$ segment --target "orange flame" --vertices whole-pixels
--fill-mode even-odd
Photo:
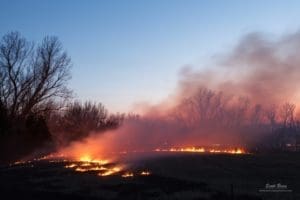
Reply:
[[[139,174],[142,176],[149,176],[151,173],[148,171],[143,171]]]
[[[240,148],[235,148],[237,149],[232,148],[228,149],[208,148],[200,147],[191,147],[179,148],[171,147],[173,148],[166,149],[162,149],[158,148],[153,151],[160,152],[184,152],[201,153],[218,153],[235,154],[245,154],[246,152],[244,149]]]
[[[121,176],[125,178],[132,177],[134,176],[134,174],[130,172],[127,172]]]
[[[121,171],[122,168],[120,167],[114,167],[110,169],[107,169],[105,172],[97,174],[100,176],[107,176],[115,174]]]

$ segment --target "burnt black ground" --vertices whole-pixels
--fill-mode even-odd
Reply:
[[[123,178],[118,174],[114,176],[102,177],[97,176],[93,173],[79,173],[72,170],[64,168],[65,163],[50,163],[46,161],[41,161],[25,164],[11,166],[7,165],[1,165],[0,170],[0,190],[2,199],[70,199],[74,200],[79,199],[193,199],[221,199],[249,200],[260,199],[300,199],[300,153],[294,153],[270,154],[250,155],[216,155],[194,154],[181,154],[176,153],[162,156],[145,159],[138,162],[131,163],[131,170],[148,169],[152,172],[152,176],[137,176],[130,178]],[[268,193],[258,192],[268,183],[272,184],[279,183],[287,185],[293,192],[279,193]]]

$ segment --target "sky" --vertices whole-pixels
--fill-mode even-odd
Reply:
[[[29,40],[40,42],[45,35],[57,35],[73,61],[72,78],[69,83],[69,87],[73,90],[75,99],[102,102],[111,112],[131,112],[135,104],[142,102],[157,103],[167,97],[176,88],[179,70],[185,66],[192,66],[197,69],[207,68],[217,54],[221,54],[235,46],[243,35],[253,32],[261,32],[276,36],[282,35],[299,30],[300,12],[300,1],[284,0],[223,0],[109,0],[105,1],[97,0],[17,0],[0,0],[0,36],[10,31],[18,31]]]

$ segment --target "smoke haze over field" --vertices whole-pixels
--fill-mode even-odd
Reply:
[[[253,102],[263,104],[274,104],[281,103],[285,101],[294,101],[298,100],[300,77],[300,58],[298,54],[300,47],[300,31],[292,34],[284,36],[277,40],[271,40],[261,33],[251,33],[242,38],[236,47],[228,53],[222,61],[218,61],[218,65],[212,69],[208,69],[203,71],[197,71],[187,68],[182,70],[179,85],[179,97],[183,96],[187,94],[191,95],[197,88],[205,86],[205,87],[222,91],[229,94],[248,97]]]
[[[271,40],[261,33],[251,33],[242,38],[236,47],[225,54],[222,59],[216,61],[215,67],[198,70],[186,67],[181,70],[177,90],[174,92],[170,91],[171,95],[164,101],[156,105],[142,107],[142,115],[138,117],[127,117],[122,126],[114,131],[110,131],[104,134],[93,134],[82,142],[75,142],[68,149],[71,153],[73,149],[84,149],[94,154],[108,152],[143,150],[149,150],[162,147],[180,146],[211,145],[217,143],[232,146],[247,146],[259,140],[281,124],[294,123],[294,105],[288,102],[297,103],[299,99],[300,71],[300,58],[298,54],[300,47],[300,31],[275,40]]]

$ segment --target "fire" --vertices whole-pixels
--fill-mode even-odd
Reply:
[[[102,165],[109,163],[109,162],[110,161],[106,160],[92,159],[91,156],[87,155],[83,155],[85,156],[80,156],[79,161],[89,163],[95,163],[104,164]]]
[[[66,165],[65,168],[73,168],[77,166],[76,164],[69,164],[71,165]]]
[[[77,167],[76,166],[75,171],[83,172],[92,171],[103,171],[108,170],[108,168],[101,166],[99,167],[93,167],[87,168]],[[66,168],[68,168],[67,165]],[[80,165],[83,166],[85,165]]]
[[[122,168],[120,167],[114,167],[110,169],[107,169],[105,172],[97,174],[100,176],[107,176],[115,174],[121,171]]]
[[[123,174],[122,177],[125,178],[133,177],[134,175],[135,174],[131,172],[127,172]],[[149,176],[151,173],[148,171],[141,171],[140,173],[136,173],[137,175],[144,176]]]
[[[106,176],[120,176],[124,178],[143,176],[147,176],[151,175],[151,172],[147,170],[142,170],[133,172],[127,171],[128,169],[127,165],[124,163],[115,163],[117,151],[113,156],[102,158],[104,157],[95,157],[88,153],[80,153],[76,152],[79,153],[74,155],[68,154],[52,154],[40,158],[36,158],[32,160],[24,161],[18,161],[12,164],[14,165],[18,165],[41,161],[56,162],[61,162],[65,163],[64,168],[72,170],[76,172],[83,173],[92,173],[101,177]],[[219,145],[214,145],[210,147],[199,147],[195,146],[181,147],[159,148],[155,149],[149,152],[168,152],[193,153],[201,153],[224,154],[246,154],[246,151],[242,148],[232,148],[234,147],[226,148]],[[121,151],[120,150],[119,154],[123,154],[126,152],[126,154],[140,152],[147,152],[142,150],[128,151]]]
[[[115,174],[121,171],[122,169],[122,167],[109,162],[109,160],[105,159],[95,159],[90,156],[91,155],[85,154],[81,156],[76,157],[78,158],[76,159],[72,159],[68,161],[69,163],[63,167],[66,167],[64,168],[72,169],[77,172],[98,172],[96,173],[100,176],[107,176]]]
[[[121,176],[125,178],[132,177],[134,176],[134,174],[130,172],[127,172]]]
[[[65,168],[70,168],[75,169],[75,171],[83,172],[92,171],[101,171],[108,170],[108,168],[98,164],[92,163],[86,163],[76,162],[75,164],[75,162],[65,166]]]
[[[81,156],[79,159],[80,161],[85,162],[91,162],[92,160],[90,156],[88,155],[83,155],[85,156]]]
[[[125,165],[115,165],[111,163],[103,162],[103,160],[94,160],[92,159],[88,156],[83,156],[85,157],[81,157],[78,161],[73,161],[67,165],[65,165],[65,168],[72,169],[77,172],[97,172],[98,177],[99,176],[109,176],[119,174],[125,169]],[[125,172],[120,176],[124,178],[134,177],[136,175],[132,172]],[[147,176],[151,175],[150,171],[146,170],[145,170],[135,174],[138,175],[143,176]]]
[[[10,165],[19,165],[29,163],[31,163],[31,161],[17,161],[12,164]]]
[[[245,154],[246,152],[244,149],[240,148],[221,149],[217,148],[213,148],[195,147],[191,147],[179,148],[171,147],[173,148],[166,149],[162,149],[158,148],[153,151],[160,152],[183,152],[200,153],[217,153],[234,154]]]
[[[177,152],[175,151],[188,152],[205,152],[205,149],[203,148],[189,147],[185,148],[181,148],[179,149],[173,148],[171,148],[170,151],[174,151]]]
[[[139,174],[142,176],[149,176],[151,173],[148,171],[143,171]]]

